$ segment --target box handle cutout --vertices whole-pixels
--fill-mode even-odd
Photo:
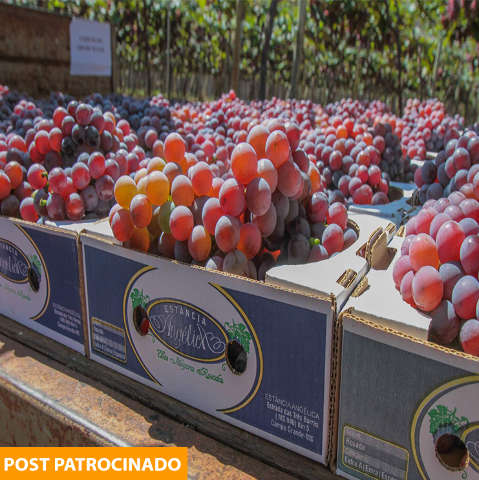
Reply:
[[[40,287],[40,278],[38,273],[37,272],[36,268],[32,267],[28,268],[27,276],[29,284],[31,288],[34,292],[38,292],[38,291]]]
[[[228,366],[233,373],[237,375],[240,375],[246,371],[247,363],[247,356],[246,352],[241,344],[236,340],[232,340],[227,343],[226,348],[226,359]]]
[[[357,272],[351,269],[347,269],[347,270],[343,272],[339,278],[337,279],[337,283],[346,288],[347,288],[353,283],[357,276]]]
[[[140,304],[134,308],[133,313],[133,321],[135,328],[140,335],[144,336],[148,334],[150,323],[148,314],[144,308]]]
[[[463,441],[456,435],[452,433],[444,433],[435,441],[435,449],[436,455],[440,463],[447,469],[451,471],[459,471],[463,470],[468,466],[470,459],[469,451]]]

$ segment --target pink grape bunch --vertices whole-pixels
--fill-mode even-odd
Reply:
[[[328,121],[328,125],[319,130],[310,133],[300,147],[313,161],[320,174],[324,187],[330,191],[330,202],[338,201],[343,203],[368,204],[388,204],[389,180],[379,167],[386,144],[383,136],[370,133],[366,124],[357,123],[351,118],[331,117]]]
[[[444,148],[447,143],[450,139],[459,137],[459,132],[464,122],[462,118],[458,114],[453,117],[447,114],[444,104],[436,99],[421,100],[417,99],[408,99],[405,106],[402,118],[406,125],[402,132],[402,143],[404,151],[411,159],[416,158],[422,160],[426,158],[425,151],[430,151],[437,152]]]
[[[25,138],[12,132],[0,137],[0,210],[3,215],[16,216],[34,222],[43,217],[55,220],[79,220],[89,213],[102,218],[107,215],[112,205],[114,183],[123,174],[127,174],[138,169],[140,161],[145,158],[145,153],[137,144],[137,138],[130,130],[129,123],[121,119],[117,122],[115,116],[110,112],[103,113],[87,104],[71,101],[66,108],[56,107],[52,119],[38,117],[32,128],[26,132]]]
[[[452,345],[458,337],[464,352],[479,356],[479,201],[475,198],[465,196],[461,191],[455,191],[446,198],[428,200],[420,211],[406,223],[405,230],[406,236],[401,248],[401,255],[393,267],[393,280],[404,301],[431,316],[429,331],[429,339],[443,345]]]
[[[416,170],[414,179],[415,183],[418,188],[418,197],[420,202],[423,203],[430,199],[437,199],[444,196],[448,196],[451,192],[458,191],[462,192],[467,196],[474,196],[474,188],[478,186],[479,179],[474,183],[475,176],[479,168],[477,165],[479,162],[479,137],[475,131],[471,130],[467,130],[461,135],[450,139],[447,143],[444,150],[439,151],[433,160],[427,160],[421,167]]]
[[[306,155],[295,162],[293,152],[298,140],[288,138],[288,127],[274,121],[246,126],[247,137],[229,149],[218,160],[218,152],[226,136],[218,132],[212,149],[208,139],[198,132],[193,141],[201,143],[201,148],[196,148],[177,133],[169,134],[165,139],[162,155],[145,160],[145,164],[133,176],[123,175],[115,182],[114,192],[116,203],[110,211],[109,220],[114,235],[124,246],[217,270],[263,280],[268,269],[279,263],[304,263],[323,260],[351,245],[357,238],[357,232],[349,227],[346,207],[338,202],[331,204],[322,189],[318,173],[311,173],[312,163]],[[192,114],[183,110],[182,115]]]

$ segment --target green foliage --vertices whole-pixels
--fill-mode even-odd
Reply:
[[[133,309],[139,306],[146,308],[150,300],[149,296],[143,293],[143,290],[139,291],[136,287],[132,292],[130,296],[132,301],[132,305]]]
[[[40,273],[42,272],[42,265],[40,260],[36,254],[32,254],[34,255],[29,256],[29,261],[30,259],[31,264],[35,266],[39,274]]]
[[[238,324],[233,321],[233,323],[225,322],[225,326],[228,336],[232,340],[237,340],[241,344],[244,349],[246,353],[249,353],[250,347],[251,336],[244,324]]]
[[[478,65],[479,14],[477,9],[472,12],[469,0],[451,12],[447,0],[380,0],[373,2],[366,0],[308,0],[303,59],[299,74],[299,95],[324,103],[346,96],[365,98],[380,98],[395,105],[398,98],[437,96],[456,111],[461,110],[472,119],[476,115],[477,95]],[[230,83],[236,0],[11,0],[11,3],[39,6],[62,13],[110,22],[115,27],[117,53],[121,64],[130,71],[143,72],[148,64],[153,72],[160,72],[153,87],[165,90],[167,18],[169,14],[171,31],[171,68],[173,78],[187,78],[193,74],[207,74],[222,82],[219,89],[228,90]],[[268,60],[268,83],[270,87],[289,87],[298,17],[298,2],[294,0],[280,0],[275,20]],[[243,81],[253,81],[253,86],[248,95],[254,97],[258,95],[261,54],[270,0],[245,0],[247,5],[243,28],[240,76]],[[185,92],[176,92],[178,96],[186,96]],[[143,82],[135,87],[145,87]]]
[[[462,416],[459,418],[456,414],[457,409],[451,410],[442,405],[438,405],[429,411],[428,414],[430,418],[430,433],[435,434],[440,427],[449,426],[453,428],[454,432],[456,432],[461,428],[469,424],[469,421],[466,417]]]

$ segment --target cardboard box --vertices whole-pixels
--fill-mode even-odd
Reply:
[[[181,263],[123,248],[112,238],[107,225],[99,223],[80,235],[84,265],[90,358],[127,376],[229,423],[326,465],[332,453],[330,415],[331,400],[335,395],[334,370],[335,346],[336,298],[332,291],[306,287],[294,289],[276,286]],[[141,335],[142,321],[147,315],[149,319],[149,329],[147,335]],[[333,259],[318,263],[318,268],[329,274],[327,266]],[[335,285],[339,275],[325,285]],[[341,292],[345,289],[337,283]]]
[[[396,231],[396,226],[387,219],[378,217],[362,212],[347,212],[350,223],[354,225],[359,234],[356,242],[346,250],[337,253],[328,259],[320,262],[298,265],[285,265],[271,268],[266,274],[266,282],[272,284],[288,288],[298,289],[312,293],[329,295],[334,298],[339,311],[358,284],[366,274],[369,268],[370,254],[373,244],[378,241],[382,244],[388,244]]]
[[[345,310],[340,317],[343,329],[339,412],[337,442],[337,474],[347,479],[436,480],[479,479],[479,411],[477,404],[479,397],[479,358],[410,336],[374,322],[353,310]],[[379,296],[378,301],[388,302],[388,298]]]
[[[395,235],[386,248],[377,248],[375,261],[366,276],[367,285],[364,289],[349,297],[345,308],[352,308],[363,317],[381,325],[391,328],[420,339],[427,340],[430,316],[411,306],[403,300],[400,293],[395,287],[392,275],[394,265],[401,255],[401,248],[404,238]]]
[[[40,225],[20,220],[0,216],[0,313],[28,327],[81,353],[85,354],[85,339],[83,315],[83,302],[78,251],[78,234],[74,231],[49,225]]]

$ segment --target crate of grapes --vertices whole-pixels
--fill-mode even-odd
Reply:
[[[281,275],[272,273],[270,283],[256,280],[209,265],[192,265],[160,255],[125,248],[113,235],[109,221],[97,222],[80,234],[84,266],[90,357],[133,379],[225,421],[322,463],[327,463],[329,458],[330,411],[335,395],[334,386],[335,322],[339,307],[367,269],[366,250],[371,242],[382,234],[389,235],[392,227],[387,221],[361,215],[358,223],[352,217],[348,223],[358,238],[345,250],[328,259],[303,265],[263,266],[268,275],[278,269],[289,268],[292,275],[308,266],[314,269],[304,284],[282,285]]]
[[[342,349],[336,469],[336,474],[349,479],[391,478],[416,480],[435,479],[479,478],[479,414],[476,407],[479,394],[479,361],[478,357],[416,337],[388,327],[355,310],[346,310],[339,316],[342,323]],[[477,333],[474,342],[479,342]]]
[[[386,248],[378,249],[375,263],[367,276],[368,288],[350,297],[340,318],[343,326],[338,438],[338,470],[348,478],[422,478],[479,478],[478,415],[474,406],[479,393],[479,334],[478,307],[479,295],[478,268],[478,202],[456,190],[446,198],[428,201],[415,217],[409,220],[401,233],[404,237],[396,236]],[[374,375],[370,374],[374,364]]]

